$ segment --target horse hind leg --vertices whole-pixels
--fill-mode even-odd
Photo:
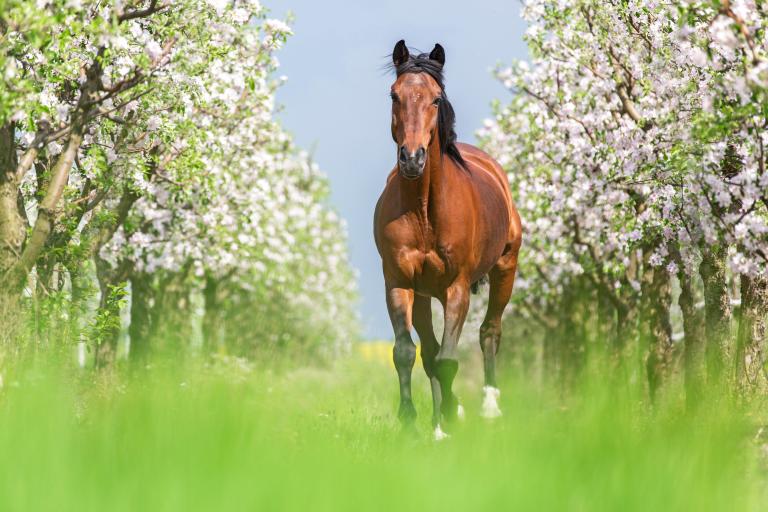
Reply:
[[[483,353],[484,371],[483,401],[481,415],[486,418],[496,418],[502,415],[498,403],[500,392],[496,380],[496,357],[499,347],[501,336],[501,325],[502,315],[512,293],[517,266],[517,251],[509,251],[502,256],[489,274],[490,283],[488,308],[480,329],[480,345]]]

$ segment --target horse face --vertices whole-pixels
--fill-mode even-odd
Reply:
[[[401,75],[391,87],[392,107],[392,119],[391,128],[393,138],[397,144],[398,152],[398,162],[400,174],[407,179],[417,179],[423,174],[427,156],[427,150],[437,130],[439,104],[442,96],[442,92],[437,82],[426,73],[407,73]]]

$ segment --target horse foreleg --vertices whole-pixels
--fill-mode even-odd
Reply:
[[[445,435],[440,425],[441,415],[440,409],[441,399],[441,391],[440,384],[435,371],[435,360],[440,347],[435,337],[432,322],[431,297],[415,296],[413,310],[413,322],[421,344],[421,357],[424,369],[430,383],[433,402],[432,426],[436,440],[444,439]]]
[[[502,315],[512,293],[517,265],[517,252],[504,254],[493,268],[489,275],[490,289],[489,294],[488,309],[480,329],[480,344],[483,354],[485,383],[483,389],[484,396],[481,413],[484,418],[495,418],[501,416],[501,411],[498,405],[498,398],[500,394],[496,381],[495,363],[501,336],[501,325]]]
[[[457,282],[447,289],[443,302],[444,308],[444,328],[442,342],[435,361],[435,371],[440,385],[441,397],[440,410],[447,421],[452,421],[458,413],[458,401],[452,390],[452,385],[458,369],[457,346],[469,306],[469,282]]]
[[[411,376],[416,354],[416,348],[411,337],[411,314],[414,295],[413,290],[402,288],[387,288],[387,305],[395,336],[395,344],[393,350],[393,360],[398,374],[400,391],[400,404],[398,416],[404,425],[412,424],[416,416],[416,412],[412,401],[411,390]]]

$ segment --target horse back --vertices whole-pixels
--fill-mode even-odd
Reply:
[[[467,165],[470,179],[475,185],[481,198],[480,207],[485,206],[486,214],[496,225],[500,223],[505,227],[507,235],[507,241],[512,242],[521,237],[521,224],[519,216],[513,202],[506,173],[500,165],[489,155],[477,147],[463,143],[457,143],[458,148]]]

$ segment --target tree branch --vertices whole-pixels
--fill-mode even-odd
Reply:
[[[595,274],[585,272],[586,277],[597,287],[603,291],[615,307],[620,312],[624,312],[628,310],[628,306],[615,292],[608,282],[604,273],[600,265],[599,260],[591,244],[581,240],[578,222],[573,219],[574,231],[574,243],[586,248],[595,266]]]
[[[142,9],[133,9],[125,11],[118,16],[118,22],[120,23],[134,19],[143,18],[148,17],[167,8],[172,4],[169,0],[159,5],[157,0],[151,0],[149,7]]]
[[[40,255],[53,228],[55,217],[55,209],[62,195],[68,179],[70,170],[74,162],[75,156],[80,147],[83,136],[81,127],[77,127],[70,136],[66,148],[59,157],[53,169],[51,179],[44,197],[38,207],[38,215],[31,234],[19,260],[10,271],[14,287],[21,287],[27,274],[31,271]]]

